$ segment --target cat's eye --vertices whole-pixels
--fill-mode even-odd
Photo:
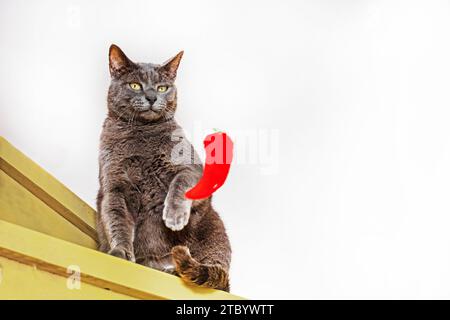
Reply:
[[[139,83],[133,82],[134,83],[130,83],[129,85],[133,90],[137,91],[141,90],[141,85]]]
[[[163,86],[158,86],[157,89],[158,92],[166,92],[168,90],[168,86],[167,86],[161,85]]]

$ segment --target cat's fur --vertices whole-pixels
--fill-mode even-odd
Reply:
[[[228,273],[231,257],[230,244],[221,219],[211,204],[211,198],[192,202],[184,197],[184,193],[197,183],[202,174],[202,167],[195,152],[191,163],[174,163],[171,157],[174,146],[182,141],[188,142],[173,117],[177,106],[175,79],[182,52],[162,65],[135,63],[128,59],[118,46],[112,45],[109,54],[111,82],[108,94],[108,114],[103,126],[101,137],[99,161],[100,169],[99,175],[100,187],[97,200],[97,226],[100,250],[156,269],[177,274],[185,280],[203,286],[229,291]],[[139,91],[131,89],[129,83],[140,83],[143,88]],[[157,91],[157,85],[165,85],[170,88],[163,94]]]

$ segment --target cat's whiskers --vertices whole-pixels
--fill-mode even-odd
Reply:
[[[136,117],[138,113],[138,111],[135,111],[133,114],[131,125],[132,128],[134,124],[134,123],[136,119]]]
[[[131,116],[128,120],[128,125],[132,127],[132,122],[136,111],[134,109],[133,112]]]
[[[127,109],[126,109],[121,113],[120,114],[118,118],[118,120],[120,120],[122,116],[126,113]]]

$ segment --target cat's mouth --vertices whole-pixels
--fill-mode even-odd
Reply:
[[[149,107],[135,107],[135,110],[139,112],[145,112],[151,110],[151,108]]]
[[[135,107],[135,110],[141,113],[151,112],[156,113],[158,113],[162,110],[159,108],[157,108],[153,106],[149,106],[147,107]]]

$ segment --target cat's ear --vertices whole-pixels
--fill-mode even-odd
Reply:
[[[176,76],[179,65],[184,52],[185,51],[180,51],[178,54],[161,65],[160,70],[165,73],[168,77],[174,79]]]
[[[134,64],[123,52],[117,45],[113,44],[110,46],[109,53],[109,67],[110,73],[112,77],[119,77],[119,76],[133,68]]]

